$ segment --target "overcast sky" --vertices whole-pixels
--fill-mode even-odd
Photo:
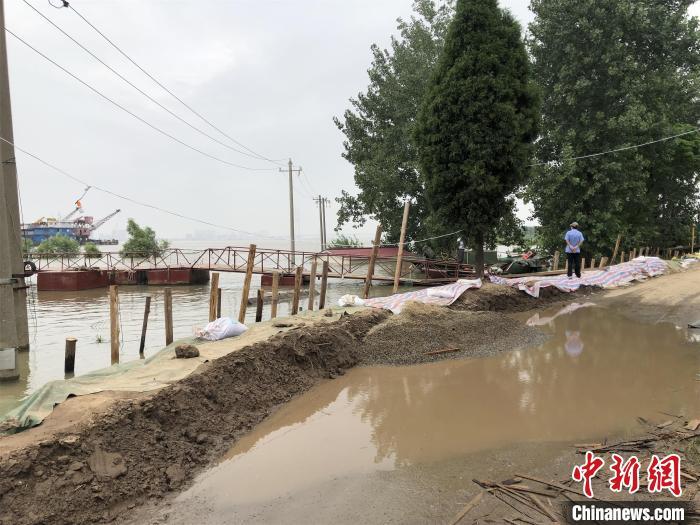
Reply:
[[[298,236],[318,236],[318,212],[311,195],[335,198],[342,189],[354,192],[353,169],[341,156],[343,136],[331,121],[348,107],[348,99],[366,87],[371,43],[385,45],[396,30],[396,18],[410,16],[412,0],[72,0],[72,5],[177,95],[239,142],[271,159],[293,158],[295,165],[301,165],[305,176],[294,180]],[[192,146],[233,163],[268,170],[250,171],[221,164],[166,138],[110,104],[7,35],[16,144],[88,182],[167,209],[240,230],[286,237],[289,231],[287,176],[274,165],[238,154],[189,129],[130,88],[56,30],[20,0],[6,0],[6,26],[66,68],[145,119]],[[85,187],[17,152],[24,220],[67,213]],[[55,9],[45,0],[26,0],[163,105],[225,142],[133,67],[69,9]],[[85,212],[100,217],[119,207],[123,212],[101,230],[102,237],[124,227],[128,216],[154,227],[161,237],[178,238],[203,230],[227,232],[174,217],[92,190],[83,201]],[[531,19],[526,0],[501,1],[524,25]],[[333,203],[329,210],[329,231],[338,207]],[[359,237],[368,240],[370,228],[364,228]]]

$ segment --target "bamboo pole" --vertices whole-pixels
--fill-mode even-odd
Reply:
[[[77,338],[69,337],[65,341],[64,368],[64,374],[74,374],[75,357]]]
[[[217,319],[217,303],[218,299],[219,280],[220,274],[217,272],[213,272],[211,278],[210,290],[209,307],[209,323]]]
[[[256,251],[256,244],[250,244],[249,248],[246,272],[242,294],[240,307],[238,321],[244,324],[245,318],[253,271]]]
[[[173,327],[172,304],[172,292],[171,288],[166,288],[164,291],[164,307],[165,329],[165,334],[166,346],[173,342]]]
[[[303,266],[296,267],[293,298],[291,315],[296,315],[299,310],[299,304],[301,284],[303,279]]]
[[[280,276],[280,271],[273,271],[272,289],[271,310],[271,318],[277,318],[277,313],[279,297],[278,291]]]
[[[329,262],[327,261],[323,261],[322,270],[321,287],[320,291],[319,304],[319,310],[322,310],[325,306],[326,297],[328,280],[329,266]]]
[[[118,290],[116,285],[111,285],[109,290],[110,312],[110,336],[111,358],[111,364],[115,364],[119,362],[119,352],[120,348],[119,339],[120,335],[119,330],[119,317],[118,294]]]
[[[615,264],[615,260],[617,256],[620,247],[620,243],[622,238],[622,234],[618,234],[613,252],[611,259],[610,257],[611,264]]]
[[[139,352],[140,356],[143,357],[145,349],[145,343],[147,330],[148,320],[150,312],[151,296],[146,296],[145,300],[146,300],[145,304],[144,315],[142,325],[141,337],[140,341]]]
[[[393,288],[392,293],[396,294],[398,290],[402,266],[402,261],[407,227],[408,217],[409,217],[410,201],[406,200],[404,207],[400,237],[398,248],[397,258],[395,271]]]
[[[382,229],[381,225],[377,225],[375,236],[373,243],[373,247],[369,261],[367,276],[365,280],[364,288],[363,293],[363,298],[368,298],[374,272],[375,265],[377,256],[379,251]]]
[[[310,275],[309,289],[308,293],[309,295],[307,307],[307,311],[313,311],[314,307],[315,297],[316,273],[317,273],[317,258],[315,255],[312,260]]]
[[[261,322],[262,320],[264,300],[264,289],[259,287],[257,294],[256,313],[255,322]]]

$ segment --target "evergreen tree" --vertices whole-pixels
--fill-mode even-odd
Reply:
[[[700,137],[697,133],[639,148],[574,161],[566,159],[649,142],[697,128],[700,120],[699,88],[700,40],[697,21],[686,13],[693,0],[532,0],[531,8],[536,17],[530,28],[530,50],[534,61],[533,72],[543,94],[541,134],[537,147],[537,159],[544,164],[536,168],[526,193],[542,226],[540,230],[546,249],[560,249],[564,232],[571,221],[578,220],[585,232],[584,256],[609,254],[617,235],[623,233],[626,246],[654,245],[663,246],[688,242],[690,225],[698,211],[697,191],[700,168]]]
[[[521,34],[521,28],[510,13],[499,8],[496,0],[458,0],[455,16],[450,26],[443,51],[424,101],[416,129],[416,138],[426,194],[431,213],[438,222],[463,229],[468,243],[476,249],[477,271],[483,273],[483,250],[485,242],[493,242],[500,222],[512,215],[514,192],[526,182],[537,126],[538,116],[536,91],[529,79],[529,64]]]

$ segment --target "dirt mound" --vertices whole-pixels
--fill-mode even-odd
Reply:
[[[521,291],[508,286],[498,285],[490,283],[484,283],[480,289],[472,289],[465,291],[459,299],[449,307],[454,310],[513,312],[524,311],[561,301],[574,299],[574,294],[561,292],[553,286],[541,289],[539,298],[532,297]],[[575,293],[579,295],[589,293],[582,289]]]
[[[546,338],[539,330],[525,326],[504,314],[493,312],[456,311],[441,307],[409,302],[403,309],[401,314],[390,318],[383,323],[377,325],[369,331],[359,352],[361,362],[369,364],[393,364],[402,365],[433,361],[448,358],[459,358],[491,355],[504,351],[539,343]]]
[[[391,315],[385,311],[370,310],[321,326],[293,329],[202,366],[195,374],[140,401],[123,400],[107,415],[76,432],[59,434],[54,439],[22,449],[0,459],[0,524],[17,525],[47,523],[55,524],[107,522],[148,499],[160,498],[169,491],[178,488],[278,406],[308,389],[322,379],[338,375],[358,363],[358,350],[367,331]]]

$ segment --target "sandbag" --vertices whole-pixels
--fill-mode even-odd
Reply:
[[[209,323],[202,329],[196,331],[196,335],[201,338],[206,340],[213,341],[221,340],[226,338],[238,336],[245,332],[247,328],[245,325],[228,317],[222,317]]]
[[[355,295],[347,294],[343,296],[338,300],[338,304],[340,307],[359,306],[365,306],[365,301],[357,296]]]

